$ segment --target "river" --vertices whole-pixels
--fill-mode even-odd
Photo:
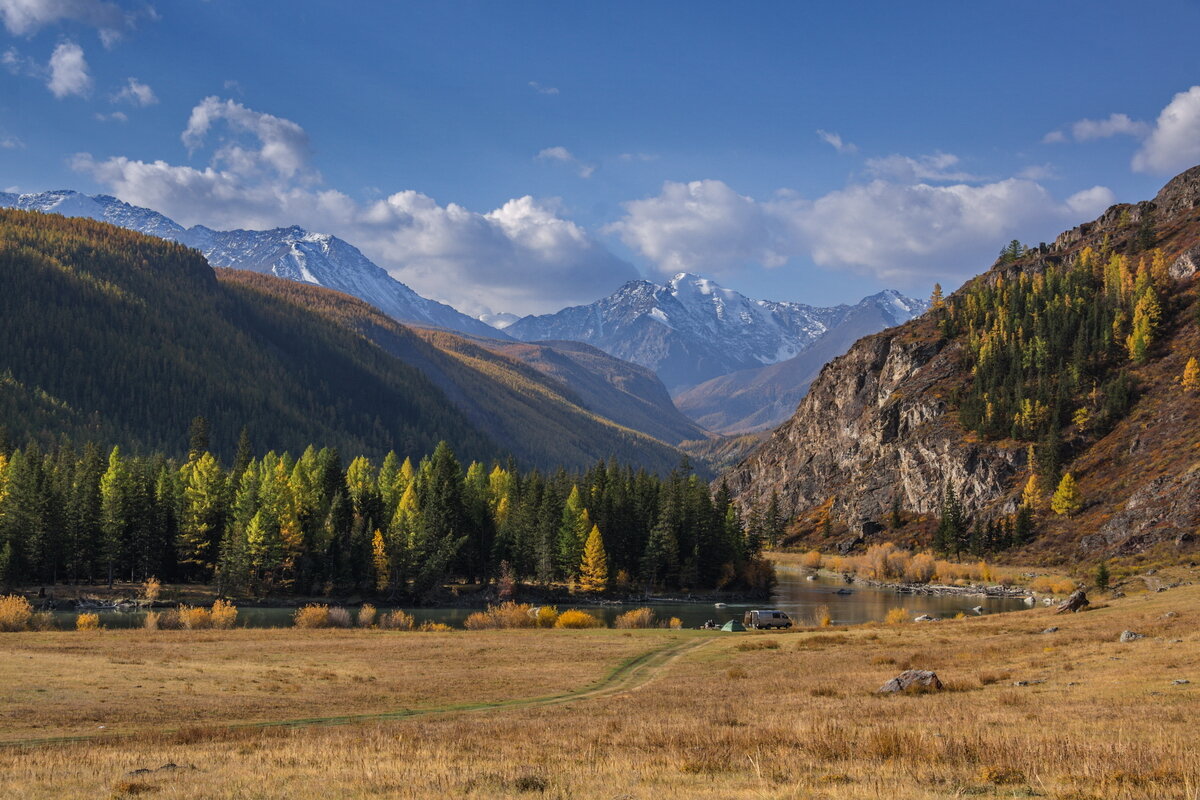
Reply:
[[[698,627],[710,620],[721,623],[734,619],[740,620],[747,609],[772,608],[784,611],[800,625],[810,625],[819,608],[826,607],[835,626],[883,620],[890,609],[899,607],[907,610],[909,618],[924,614],[936,617],[952,617],[960,612],[970,614],[973,607],[982,606],[986,614],[1027,608],[1022,599],[959,595],[949,596],[900,594],[889,589],[846,584],[839,578],[822,574],[809,581],[810,571],[798,567],[776,566],[778,582],[770,602],[729,603],[722,609],[711,603],[670,602],[634,603],[586,608],[604,619],[611,626],[618,615],[633,608],[649,605],[660,619],[679,618],[686,627]],[[269,628],[290,626],[294,610],[290,608],[243,607],[239,609],[238,626]],[[427,621],[444,623],[459,628],[474,608],[407,608],[418,624]],[[101,624],[109,628],[140,627],[145,614],[138,612],[100,612]],[[60,627],[73,627],[76,613],[63,611],[55,614]],[[838,594],[839,589],[850,593]]]

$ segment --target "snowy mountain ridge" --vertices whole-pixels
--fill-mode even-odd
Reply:
[[[243,230],[218,231],[199,225],[187,229],[157,211],[128,204],[110,195],[89,196],[67,189],[28,194],[0,193],[0,206],[99,220],[195,248],[203,253],[211,265],[253,271],[330,288],[363,299],[399,321],[503,339],[508,336],[482,322],[461,313],[450,306],[422,297],[362,254],[357,248],[335,236],[308,231],[298,226],[259,231]]]
[[[754,300],[703,277],[680,272],[664,285],[644,280],[627,282],[617,292],[592,304],[567,308],[555,314],[525,317],[503,328],[507,334],[526,341],[564,339],[587,342],[613,355],[655,370],[673,392],[721,375],[780,362],[798,356],[865,305],[877,308],[884,326],[899,324],[925,311],[926,304],[890,289],[865,298],[857,304],[821,307],[786,301]]]

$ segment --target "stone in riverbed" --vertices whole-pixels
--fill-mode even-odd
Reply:
[[[881,686],[877,693],[893,693],[939,691],[945,688],[935,672],[927,670],[906,670]]]

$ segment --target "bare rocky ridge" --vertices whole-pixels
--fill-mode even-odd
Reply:
[[[963,430],[945,398],[970,378],[962,367],[959,345],[942,340],[932,320],[923,317],[858,341],[846,354],[826,365],[793,415],[756,450],[723,477],[743,507],[764,505],[777,491],[786,509],[800,516],[830,504],[833,520],[848,524],[859,545],[882,531],[880,523],[897,497],[905,511],[928,515],[938,510],[943,484],[949,481],[970,514],[1014,511],[1026,475],[1027,452],[1021,443],[985,441]],[[1154,244],[1168,256],[1179,297],[1172,301],[1180,308],[1155,358],[1137,373],[1144,393],[1127,419],[1080,454],[1071,468],[1084,477],[1095,501],[1069,525],[1053,520],[1063,531],[1054,546],[1063,558],[1068,549],[1092,555],[1140,552],[1161,544],[1178,548],[1190,542],[1200,524],[1200,466],[1196,400],[1178,388],[1177,378],[1188,355],[1200,355],[1200,336],[1187,305],[1193,302],[1195,277],[1200,258],[1200,166],[1172,179],[1152,202],[1115,205],[1097,219],[1062,234],[1053,244],[1036,247],[1014,264],[993,264],[992,273],[1038,272],[1088,246],[1098,247],[1105,241],[1121,249],[1152,225]]]

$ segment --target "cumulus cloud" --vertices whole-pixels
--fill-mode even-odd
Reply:
[[[979,185],[912,183],[876,178],[806,201],[786,192],[763,202],[737,193],[721,181],[698,181],[687,184],[667,182],[658,196],[625,204],[626,216],[610,227],[627,245],[654,262],[665,274],[684,270],[726,275],[752,263],[777,268],[794,259],[809,258],[819,266],[864,272],[891,283],[920,286],[932,279],[966,278],[991,263],[997,245],[1012,238],[1049,237],[1065,226],[1096,215],[1114,200],[1110,190],[1097,186],[1059,202],[1035,181],[1013,178]]]
[[[67,41],[58,45],[53,52],[49,62],[49,76],[46,84],[56,98],[61,99],[72,95],[84,97],[91,93],[92,80],[82,48],[73,42]]]
[[[86,154],[77,155],[73,165],[126,201],[158,210],[186,225],[203,224],[216,228],[267,228],[295,224],[342,237],[422,294],[450,303],[472,315],[502,308],[522,313],[552,312],[567,304],[589,302],[638,275],[632,265],[620,259],[554,206],[528,197],[513,199],[491,212],[479,213],[453,203],[444,206],[418,191],[401,191],[371,202],[359,202],[337,190],[324,187],[309,163],[308,137],[297,123],[215,98],[207,98],[194,108],[182,138],[193,153],[203,148],[218,123],[240,138],[236,143],[224,142],[210,154],[208,165],[199,167],[117,157],[100,160]]]
[[[553,161],[570,165],[576,169],[578,175],[585,179],[590,178],[597,168],[596,164],[586,163],[575,157],[567,148],[558,146],[542,149],[536,156],[536,160]]]
[[[239,103],[210,95],[193,108],[187,125],[180,138],[191,152],[203,146],[208,134],[214,126],[224,123],[233,135],[247,135],[257,140],[258,148],[248,148],[237,139],[226,143],[216,154],[216,161],[225,165],[234,173],[254,172],[265,166],[285,177],[291,178],[306,170],[310,154],[309,138],[302,127],[292,121],[266,113],[254,111]]]
[[[1161,111],[1151,132],[1133,158],[1131,167],[1137,172],[1173,173],[1200,163],[1200,86],[1193,86],[1189,90],[1176,94],[1169,104]]]
[[[960,160],[958,156],[947,153],[936,152],[932,154],[913,157],[897,155],[868,159],[866,165],[868,172],[877,177],[908,183],[915,183],[923,181],[948,182],[976,181],[976,177],[967,172],[955,169]]]
[[[110,97],[112,103],[127,103],[134,106],[143,107],[153,105],[159,102],[158,98],[150,86],[133,77],[129,77],[125,85]]]
[[[0,0],[0,18],[8,31],[14,35],[23,36],[32,35],[47,26],[66,21],[74,21],[97,29],[107,46],[120,37],[122,32],[130,27],[131,17],[121,10],[116,4],[99,0]]]
[[[1149,133],[1150,127],[1147,123],[1133,119],[1126,114],[1113,112],[1108,118],[1099,120],[1083,119],[1074,122],[1065,129],[1051,131],[1043,137],[1043,143],[1064,143],[1072,139],[1079,142],[1123,136],[1142,138]]]
[[[816,132],[818,137],[830,145],[840,154],[855,154],[858,150],[858,146],[845,140],[837,133],[818,129]]]

